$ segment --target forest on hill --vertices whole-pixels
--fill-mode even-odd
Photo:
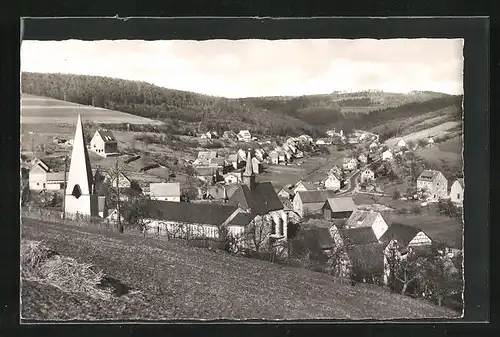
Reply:
[[[344,93],[340,92],[292,97],[260,97],[232,99],[164,88],[143,82],[96,76],[60,74],[22,73],[22,93],[42,96],[129,113],[143,117],[162,121],[180,134],[191,135],[210,130],[214,130],[220,133],[227,130],[249,129],[252,134],[268,136],[295,136],[305,133],[315,137],[322,137],[327,129],[332,128],[342,129],[348,132],[354,128],[369,130],[383,126],[388,138],[395,131],[393,126],[395,121],[407,121],[415,117],[432,118],[439,116],[443,109],[447,109],[446,118],[450,120],[457,120],[461,118],[461,110],[462,97],[423,91],[406,94],[377,91],[368,91]],[[397,131],[404,133],[406,125]]]

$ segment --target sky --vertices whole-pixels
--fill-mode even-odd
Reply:
[[[381,90],[391,92],[407,92],[415,90],[424,90],[455,94],[463,94],[463,39],[392,39],[386,40],[364,39],[351,40],[343,39],[305,39],[300,40],[223,40],[189,41],[182,40],[152,41],[129,40],[95,41],[68,40],[62,41],[23,41],[21,48],[21,71],[30,72],[81,74],[105,76],[147,82],[163,87],[231,98],[266,96],[293,96],[329,93],[335,91]]]

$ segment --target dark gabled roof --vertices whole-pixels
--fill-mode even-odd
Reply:
[[[371,227],[379,215],[382,215],[378,212],[372,211],[359,210],[355,210],[346,222],[347,227]]]
[[[60,181],[64,182],[65,178],[65,173],[63,172],[48,172],[47,175],[47,179],[46,177],[47,182],[55,181],[59,182]]]
[[[228,204],[240,207],[245,210],[251,210],[252,214],[257,215],[261,215],[266,214],[272,211],[283,209],[283,205],[270,182],[257,183],[251,191],[248,186],[244,185],[240,186],[229,199]]]
[[[417,234],[422,231],[418,228],[402,224],[396,223],[392,223],[388,228],[384,234],[380,237],[380,241],[384,243],[384,244],[388,244],[390,241],[396,239],[399,245],[406,247]]]
[[[146,214],[152,218],[160,220],[195,224],[220,225],[226,221],[237,209],[237,207],[233,206],[213,204],[204,204],[180,202],[161,201],[155,200],[149,200],[146,205]]]
[[[249,213],[238,213],[228,224],[228,225],[239,226],[246,226],[251,222],[254,217]]]
[[[111,131],[107,130],[98,130],[97,132],[105,143],[110,143],[117,142],[116,138],[114,136]]]
[[[334,243],[328,228],[322,227],[310,227],[312,228],[303,229],[303,233],[304,237],[314,240],[319,248],[323,250],[330,249],[334,247]]]
[[[303,204],[312,203],[325,203],[328,198],[332,198],[335,197],[336,192],[329,190],[325,190],[321,191],[301,191],[297,192],[297,194],[300,198],[301,199]]]
[[[370,227],[360,227],[356,228],[351,228],[339,229],[339,233],[343,240],[345,245],[364,245],[373,243],[377,243],[378,241],[372,228]]]
[[[356,210],[356,206],[353,201],[352,197],[340,197],[336,198],[328,198],[325,203],[325,207],[328,204],[333,213],[334,212],[341,212],[352,211]]]
[[[195,167],[196,174],[199,176],[211,176],[216,175],[217,171],[217,167],[208,167],[204,166],[202,167]]]
[[[418,180],[427,181],[432,181],[437,177],[440,172],[435,170],[425,170],[419,175]]]
[[[349,259],[354,273],[359,277],[364,277],[378,275],[382,275],[384,268],[384,248],[382,244],[376,243],[370,243],[372,244],[358,245],[353,245],[345,247],[345,251]]]
[[[460,185],[463,190],[464,188],[464,179],[462,178],[460,178],[456,180]]]
[[[150,195],[153,197],[180,197],[181,193],[180,188],[180,183],[176,182],[177,183],[150,183]]]

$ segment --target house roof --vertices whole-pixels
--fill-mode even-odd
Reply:
[[[49,172],[50,170],[49,166],[42,160],[40,159],[36,159],[30,169],[31,170],[38,166],[42,168],[44,171]]]
[[[256,184],[253,189],[249,189],[249,187],[245,185],[240,186],[229,199],[228,204],[238,206],[245,210],[251,210],[252,214],[261,215],[266,214],[272,211],[283,209],[283,205],[270,182],[265,182]]]
[[[435,170],[425,170],[419,175],[418,180],[427,181],[432,181],[437,177],[440,172]]]
[[[353,271],[358,277],[363,277],[383,274],[384,267],[384,249],[383,245],[376,243],[371,243],[371,244],[347,246],[345,250],[348,257],[351,263]]]
[[[339,233],[343,240],[345,245],[363,245],[371,243],[377,243],[378,241],[372,228],[370,227],[359,227],[355,228],[351,228],[339,229]]]
[[[103,129],[96,131],[105,143],[110,143],[117,142],[116,138],[114,136],[111,131],[107,130],[101,130]]]
[[[154,197],[179,197],[181,193],[180,192],[180,183],[150,183],[150,195]]]
[[[388,244],[391,240],[395,240],[403,246],[407,246],[411,241],[418,233],[422,231],[418,228],[402,224],[396,223],[392,223],[388,228],[386,232],[381,236],[380,241],[386,244]]]
[[[225,185],[226,194],[228,198],[232,198],[231,197],[236,191],[240,186],[241,185],[235,184],[231,184],[229,185]]]
[[[241,212],[243,213],[238,213],[228,224],[228,225],[239,226],[246,226],[251,222],[254,217],[249,213],[245,213]]]
[[[215,175],[217,171],[217,167],[208,167],[204,166],[202,167],[196,167],[194,168],[198,176],[211,176]]]
[[[214,158],[217,158],[217,152],[215,151],[199,151],[198,154],[197,159],[202,160],[210,160]]]
[[[463,190],[464,188],[464,179],[462,178],[460,178],[456,180],[460,185]]]
[[[310,182],[304,181],[298,181],[295,185],[296,188],[299,184],[301,184],[309,191],[315,191],[317,190],[317,186]]]
[[[220,225],[226,221],[238,208],[234,206],[212,204],[192,203],[149,200],[146,205],[146,213],[149,217],[160,220],[195,224]]]
[[[335,197],[335,192],[330,190],[326,190],[322,191],[300,191],[296,194],[301,198],[303,204],[312,203],[324,203],[328,198],[332,198]]]
[[[346,226],[351,227],[371,227],[379,215],[382,216],[379,212],[359,210],[355,210],[347,220],[346,222]]]
[[[210,161],[211,164],[215,164],[219,166],[224,166],[226,165],[226,161],[225,158],[211,158]]]
[[[348,164],[346,163],[350,163],[349,162],[354,160],[354,161],[357,159],[350,157],[345,157],[347,158],[343,158],[343,163]]]
[[[350,197],[340,197],[336,198],[328,198],[325,203],[326,206],[328,204],[332,212],[340,212],[353,211],[356,209],[356,205],[354,203],[353,199]]]
[[[64,183],[65,177],[65,173],[63,172],[49,172],[48,171],[46,180],[47,182],[54,181],[63,181]]]

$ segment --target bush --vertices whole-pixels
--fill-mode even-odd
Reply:
[[[397,199],[401,198],[401,193],[397,190],[396,189],[393,193],[392,198],[393,200],[397,200]]]
[[[416,205],[411,208],[411,213],[414,214],[421,214],[422,212],[422,208],[419,206]]]

